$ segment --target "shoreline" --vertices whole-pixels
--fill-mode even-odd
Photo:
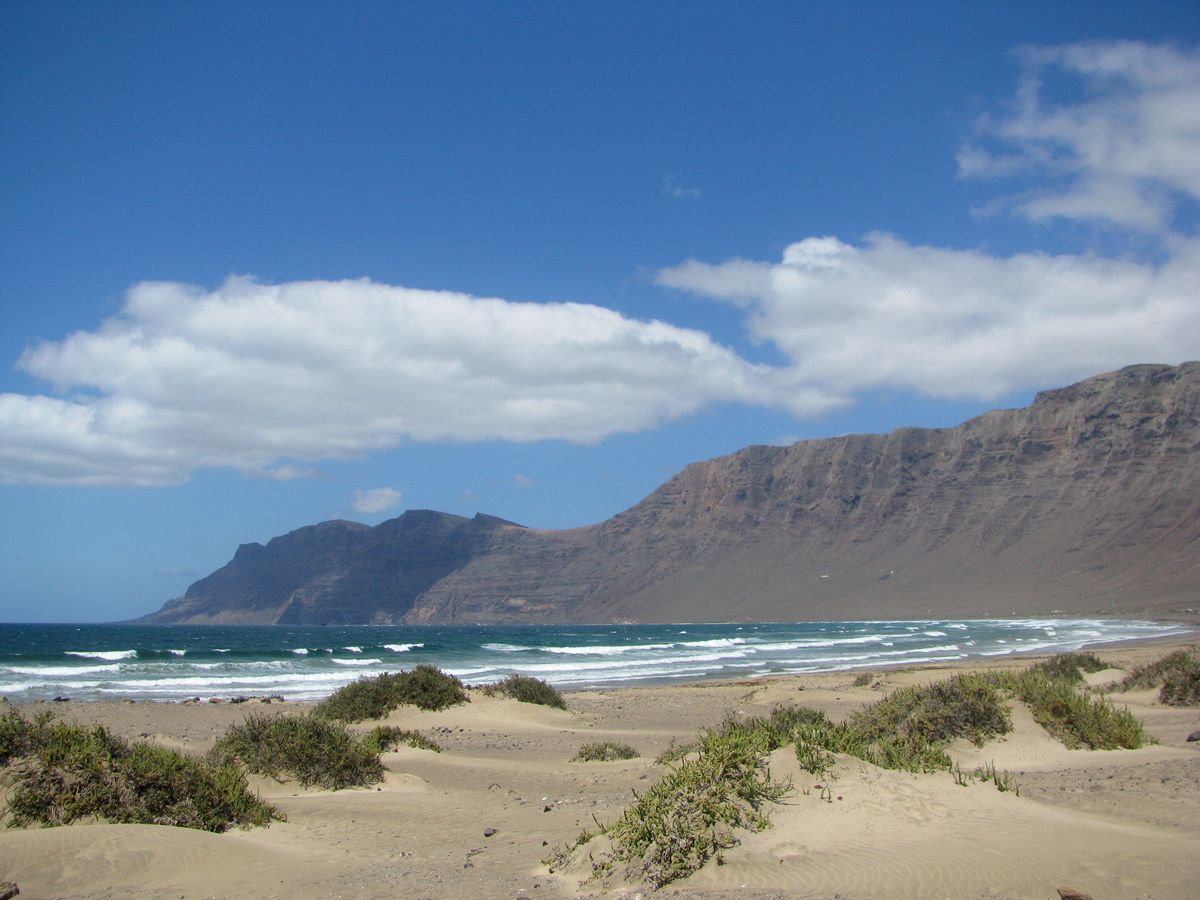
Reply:
[[[490,684],[513,672],[544,678],[561,690],[613,690],[631,686],[660,687],[750,677],[780,677],[954,662],[981,664],[990,659],[1034,659],[1037,655],[1197,637],[1199,624],[1180,620],[1033,618],[1010,619],[878,619],[832,623],[686,624],[593,627],[586,632],[572,631],[580,626],[465,627],[393,630],[390,625],[369,636],[343,628],[259,626],[240,634],[240,626],[208,626],[176,632],[170,626],[155,626],[133,635],[106,629],[74,635],[86,626],[50,625],[71,633],[37,635],[47,649],[31,657],[24,656],[19,629],[0,649],[0,696],[18,704],[60,698],[89,701],[230,702],[265,696],[283,697],[289,702],[317,701],[356,679],[424,664],[438,667],[469,684]]]
[[[289,817],[269,828],[213,834],[161,826],[96,824],[0,832],[0,879],[18,882],[22,897],[464,897],[634,896],[637,885],[579,885],[573,873],[549,873],[540,861],[552,847],[570,842],[596,819],[610,821],[667,771],[653,760],[675,741],[685,741],[728,716],[764,715],[777,704],[809,704],[837,719],[895,689],[973,670],[1024,668],[1053,653],[812,673],[566,692],[567,712],[471,692],[471,703],[434,713],[401,707],[383,721],[427,734],[443,746],[441,754],[405,748],[383,755],[387,773],[381,786],[328,792],[256,777],[252,785]],[[990,762],[1015,774],[1022,795],[1002,794],[988,785],[957,786],[948,774],[916,775],[882,770],[842,757],[835,772],[839,801],[821,802],[789,752],[771,757],[772,772],[793,776],[798,790],[773,812],[774,828],[745,836],[720,867],[713,863],[661,892],[672,897],[913,897],[1054,896],[1061,884],[1102,896],[1187,897],[1200,875],[1200,744],[1185,741],[1200,725],[1200,709],[1161,706],[1152,690],[1112,695],[1135,712],[1159,743],[1133,751],[1066,750],[1016,708],[1013,733],[978,749],[956,742],[950,753],[965,767]],[[116,735],[198,754],[247,713],[288,714],[312,708],[312,702],[191,703],[146,701],[36,701],[19,708],[52,710],[59,719],[106,726]],[[1196,643],[1194,633],[1090,649],[1109,665],[1127,669]],[[569,762],[582,743],[603,740],[627,742],[640,753],[634,760],[605,763]],[[1117,676],[1111,669],[1088,677],[1097,684]],[[873,673],[868,685],[854,683],[863,670]]]

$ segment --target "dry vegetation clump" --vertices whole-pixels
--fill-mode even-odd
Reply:
[[[232,726],[215,744],[208,757],[217,765],[241,764],[254,773],[277,778],[294,778],[303,785],[335,789],[372,784],[383,780],[383,770],[378,751],[351,734],[345,727],[313,713],[297,716],[274,716],[260,713],[248,716],[241,724]]]
[[[1100,671],[1106,668],[1106,664],[1093,653],[1085,652],[1070,652],[1056,655],[1031,667],[1031,671],[1042,674],[1052,679],[1062,678],[1074,683],[1081,683],[1083,679],[1083,673],[1092,673]]]
[[[221,832],[232,826],[265,826],[284,815],[249,791],[242,769],[231,763],[212,762],[140,741],[129,743],[115,736],[102,726],[87,727],[54,721],[49,712],[28,720],[11,707],[0,719],[0,762],[7,766],[2,778],[11,788],[6,811],[9,826],[56,826],[94,817],[112,823],[161,824]]]
[[[384,718],[394,709],[402,705],[414,705],[423,710],[436,711],[467,702],[468,698],[461,681],[433,666],[421,665],[411,670],[398,673],[387,673],[371,678],[363,678],[336,691],[317,706],[315,712],[319,716],[348,723]]]
[[[565,710],[567,706],[565,700],[560,692],[542,679],[518,674],[511,674],[498,683],[483,688],[484,693],[491,695],[500,694],[522,702],[552,707]]]
[[[1139,688],[1160,687],[1159,700],[1167,705],[1200,705],[1200,655],[1193,649],[1176,651],[1151,664],[1135,669],[1121,682],[1120,689],[1125,691]]]
[[[639,756],[638,751],[634,748],[627,744],[610,741],[606,741],[598,743],[589,743],[582,745],[571,761],[576,762],[602,762],[633,759]]]

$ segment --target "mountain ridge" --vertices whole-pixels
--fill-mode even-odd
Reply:
[[[262,545],[243,545],[229,563],[141,622],[379,623],[783,620],[924,616],[1171,611],[1200,601],[1200,362],[1179,365],[1136,365],[1040,393],[1027,408],[989,411],[952,428],[910,429],[802,441],[787,447],[756,446],[688,466],[634,506],[596,525],[564,531],[539,531],[480,514],[473,519],[430,511],[411,511],[374,527],[338,521],[306,526]]]

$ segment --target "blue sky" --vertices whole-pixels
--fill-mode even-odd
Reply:
[[[147,613],[229,559],[237,545],[338,516],[374,523],[414,508],[492,514],[546,529],[595,523],[633,504],[686,464],[747,446],[910,425],[943,426],[1119,365],[1200,357],[1200,14],[1193,3],[79,3],[1,1],[0,21],[0,621],[101,621]]]

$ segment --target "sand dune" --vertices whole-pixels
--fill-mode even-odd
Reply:
[[[620,882],[579,884],[583,871],[550,874],[540,862],[551,846],[571,841],[583,827],[613,818],[664,771],[652,761],[673,739],[684,740],[727,716],[763,714],[779,703],[805,703],[839,716],[899,685],[945,677],[949,667],[878,672],[870,685],[856,687],[850,674],[569,694],[566,712],[473,693],[471,704],[436,713],[398,710],[388,722],[427,733],[444,746],[442,754],[406,749],[386,754],[387,780],[371,788],[330,792],[259,778],[255,786],[289,816],[268,828],[214,835],[185,829],[97,824],[0,832],[0,879],[18,882],[22,897],[538,897],[636,894],[645,888]],[[1150,690],[1121,695],[1161,743],[1136,751],[1069,751],[1047,735],[1019,703],[1013,710],[1014,732],[979,749],[961,741],[950,749],[965,770],[989,762],[1015,773],[1021,797],[980,782],[962,788],[948,774],[916,775],[881,770],[849,757],[840,757],[829,803],[786,749],[772,760],[775,775],[791,775],[798,789],[773,815],[774,828],[745,836],[740,846],[662,893],[683,897],[1056,897],[1055,888],[1066,884],[1100,897],[1191,897],[1200,877],[1200,752],[1185,736],[1200,726],[1200,711],[1159,706]],[[64,718],[108,724],[117,733],[201,752],[250,709],[244,705],[54,704]],[[569,763],[581,743],[606,739],[630,742],[641,755],[624,763]],[[1104,651],[1116,668],[1159,657],[1169,648],[1159,645]],[[286,715],[303,705],[277,703],[252,709]]]

